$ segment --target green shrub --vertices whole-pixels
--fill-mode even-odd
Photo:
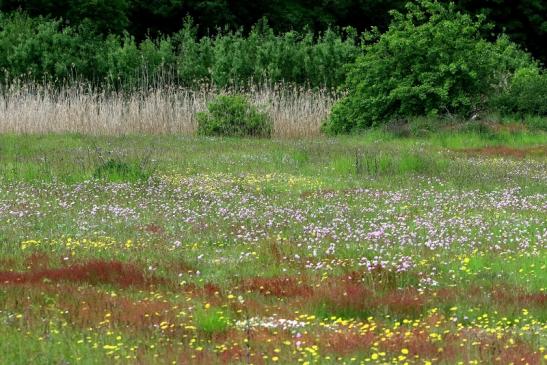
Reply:
[[[543,116],[547,116],[547,74],[537,67],[527,67],[517,70],[511,80],[509,87],[496,98],[492,101],[492,107],[506,114],[517,114],[521,116],[530,115]]]
[[[524,125],[528,128],[532,130],[537,130],[546,131],[547,133],[547,116],[541,116],[527,115],[525,116],[524,116],[522,121]]]
[[[258,110],[255,106],[251,105],[247,98],[241,95],[222,95],[209,102],[207,106],[208,112],[201,112],[197,114],[198,126],[198,134],[209,136],[233,136],[242,137],[246,136],[255,137],[271,137],[272,124],[267,114]]]
[[[395,120],[405,119],[412,116],[436,116],[442,114],[468,115],[483,108],[488,98],[502,78],[524,64],[533,64],[528,55],[521,51],[504,37],[493,43],[480,38],[484,27],[483,18],[475,18],[457,11],[454,4],[444,4],[427,0],[407,4],[407,13],[392,12],[393,20],[388,30],[382,35],[374,32],[368,36],[369,44],[365,45],[364,52],[350,68],[346,82],[350,93],[334,107],[330,118],[324,126],[325,131],[333,134],[353,132]]]

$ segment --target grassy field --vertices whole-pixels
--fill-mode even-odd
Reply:
[[[0,135],[0,364],[357,364],[364,363],[415,364],[540,364],[546,362],[547,331],[547,137],[546,133],[436,134],[426,139],[400,138],[375,130],[359,137],[305,140],[252,140],[162,136],[97,137],[74,135]]]

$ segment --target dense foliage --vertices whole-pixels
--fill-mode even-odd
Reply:
[[[308,32],[303,33],[292,31],[277,35],[266,22],[259,22],[247,36],[240,31],[227,31],[212,37],[198,37],[196,26],[188,19],[181,30],[171,35],[153,39],[147,38],[140,42],[127,33],[121,36],[111,34],[105,39],[95,34],[86,24],[63,27],[60,21],[29,17],[17,13],[13,15],[0,15],[0,69],[7,73],[8,79],[19,78],[62,80],[77,78],[118,87],[123,86],[146,86],[154,81],[169,82],[185,85],[191,85],[201,82],[211,82],[218,86],[282,81],[316,86],[336,87],[345,79],[344,65],[353,61],[359,52],[359,44],[356,32],[350,29],[343,32],[328,30],[318,35]]]
[[[349,95],[334,107],[331,117],[324,129],[332,133],[345,133],[396,120],[418,115],[456,114],[466,116],[485,108],[488,98],[496,93],[504,93],[503,81],[510,80],[515,71],[523,67],[537,67],[529,56],[503,36],[495,42],[490,42],[482,38],[483,18],[475,19],[469,15],[458,12],[453,3],[446,6],[438,2],[422,1],[408,4],[406,13],[393,12],[393,21],[388,31],[374,38],[364,49],[364,55],[359,57],[349,72],[347,82]]]
[[[157,86],[196,87],[204,85],[221,88],[250,89],[257,85],[296,84],[309,88],[350,92],[334,109],[324,131],[334,133],[347,133],[392,121],[403,121],[416,116],[458,115],[466,118],[488,109],[505,114],[545,116],[545,73],[521,45],[527,45],[541,57],[541,52],[534,45],[540,45],[545,26],[542,16],[531,16],[532,10],[540,14],[544,4],[526,0],[526,5],[494,7],[488,2],[470,2],[461,0],[448,4],[436,1],[344,1],[329,5],[308,3],[304,0],[293,2],[254,3],[245,7],[234,2],[185,2],[156,0],[147,2],[140,0],[90,1],[0,0],[0,68],[3,90],[18,82],[45,83],[56,88],[80,82],[102,91],[124,91],[149,90]],[[506,10],[514,8],[514,21],[507,26],[508,34],[497,35],[505,20],[490,24],[490,20],[507,17]],[[387,26],[388,9],[400,9],[405,3],[407,12],[392,11],[393,21]],[[524,25],[536,33],[516,34]],[[358,30],[375,24],[380,26],[363,33]],[[329,26],[355,23],[359,28]],[[301,11],[308,6],[309,14]],[[365,20],[356,21],[363,14]],[[256,18],[259,13],[267,18]]]
[[[270,137],[272,130],[272,124],[267,114],[261,111],[249,102],[245,96],[239,95],[221,95],[208,103],[206,112],[201,112],[197,114],[198,126],[198,133],[202,135],[211,136],[260,137]]]
[[[493,98],[492,105],[493,108],[507,114],[516,114],[522,116],[533,114],[547,116],[547,74],[543,71],[535,67],[521,68],[516,72],[510,83],[498,97]]]
[[[309,29],[315,32],[323,31],[332,26],[351,26],[362,32],[374,25],[384,30],[389,23],[388,11],[392,9],[400,10],[404,9],[405,0],[359,0],[325,1],[299,0],[256,1],[218,0],[201,1],[195,0],[84,0],[77,1],[62,0],[0,0],[0,11],[12,11],[18,9],[28,12],[32,16],[47,16],[64,19],[64,23],[74,26],[86,22],[103,34],[128,32],[139,40],[145,39],[147,35],[169,34],[179,31],[184,16],[191,15],[200,26],[201,36],[215,31],[219,27],[230,26],[233,30],[241,27],[246,31],[250,30],[255,23],[264,17],[268,18],[276,31],[302,30]],[[505,31],[512,39],[528,49],[537,57],[545,61],[547,57],[546,51],[542,44],[547,32],[547,2],[540,0],[526,0],[509,2],[501,0],[454,0],[459,9],[475,14],[485,14],[489,22],[495,23],[497,32]]]

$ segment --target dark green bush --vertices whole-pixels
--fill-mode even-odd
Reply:
[[[530,115],[547,116],[547,74],[536,67],[528,67],[517,70],[512,78],[508,87],[497,97],[492,102],[492,107],[501,112],[507,114],[517,114],[521,116]]]
[[[242,137],[246,136],[255,137],[271,137],[272,125],[267,114],[260,111],[247,100],[244,96],[238,95],[224,95],[216,98],[207,104],[208,112],[201,112],[197,114],[198,126],[198,134],[209,136],[233,136]]]
[[[501,78],[525,64],[533,64],[528,55],[520,51],[503,36],[495,44],[481,38],[481,31],[484,27],[483,20],[458,12],[453,4],[444,4],[427,0],[407,4],[407,13],[392,12],[393,21],[386,33],[369,35],[369,44],[365,45],[364,52],[351,67],[346,82],[350,93],[334,107],[330,118],[324,126],[325,131],[331,133],[349,133],[377,125],[414,116],[460,115],[465,116],[482,109]]]

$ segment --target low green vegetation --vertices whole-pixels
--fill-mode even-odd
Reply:
[[[194,316],[195,318],[195,323],[198,331],[202,331],[204,333],[208,335],[217,334],[225,332],[229,328],[232,321],[226,313],[222,309],[218,308],[211,308],[210,304],[206,303],[205,308],[201,309],[196,309]]]
[[[247,171],[262,174],[281,172],[309,176],[320,176],[334,183],[341,177],[349,179],[342,186],[351,186],[351,181],[362,178],[373,179],[369,182],[378,186],[406,181],[408,175],[443,176],[450,182],[471,186],[488,186],[492,188],[501,183],[499,178],[509,173],[500,161],[493,160],[489,169],[485,171],[482,166],[464,162],[466,156],[481,156],[482,150],[489,156],[528,156],[533,161],[543,156],[546,138],[545,132],[531,132],[525,131],[492,133],[472,132],[433,132],[424,137],[400,137],[396,134],[380,129],[374,129],[358,136],[337,137],[334,141],[325,137],[313,140],[275,140],[266,144],[260,139],[221,138],[170,136],[144,136],[98,137],[79,135],[31,135],[27,136],[7,135],[0,136],[0,170],[3,180],[33,182],[59,180],[66,182],[78,182],[97,178],[107,181],[145,181],[163,171],[197,173],[203,171],[210,173],[226,173],[242,167]],[[211,160],[211,154],[218,157]]]

